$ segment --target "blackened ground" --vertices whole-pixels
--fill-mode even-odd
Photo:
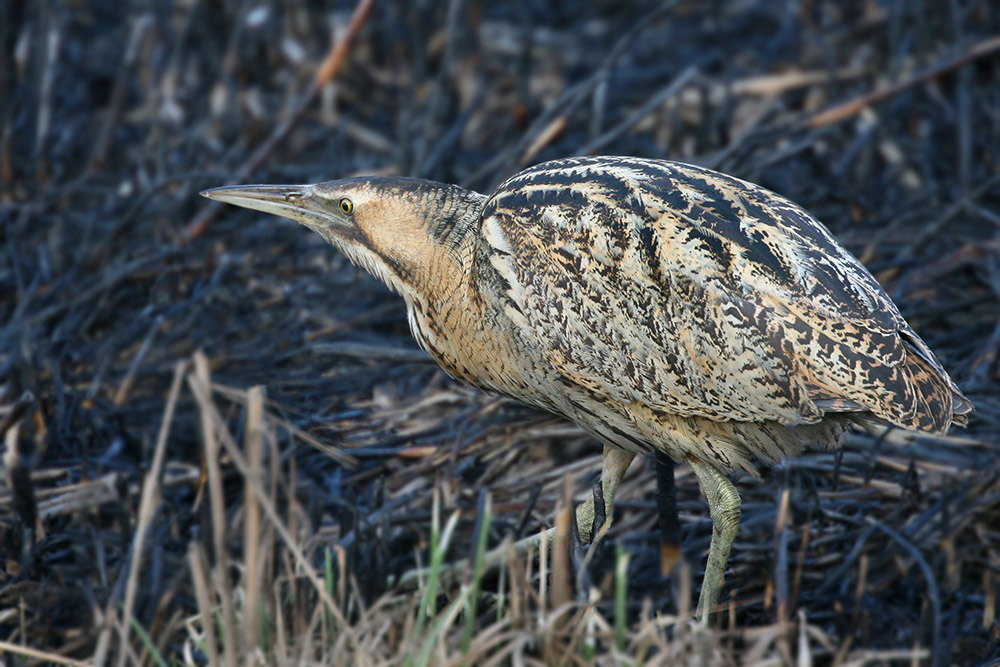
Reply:
[[[625,154],[696,162],[763,184],[811,209],[874,272],[978,408],[969,429],[944,440],[853,434],[842,456],[810,455],[740,484],[745,510],[727,582],[742,629],[804,615],[834,641],[832,651],[928,648],[938,664],[975,664],[1000,657],[995,606],[1000,578],[1000,396],[996,355],[1000,346],[1000,54],[1000,11],[990,2],[752,2],[379,2],[353,41],[344,65],[255,169],[249,158],[296,109],[335,36],[344,34],[355,5],[343,2],[93,2],[0,3],[0,419],[11,416],[24,391],[32,392],[6,441],[6,479],[0,487],[0,639],[83,657],[93,655],[96,614],[124,599],[141,482],[151,460],[176,363],[203,351],[221,388],[266,385],[269,415],[352,457],[331,458],[299,432],[279,428],[280,466],[297,470],[295,487],[279,491],[299,502],[320,546],[343,545],[365,599],[380,594],[387,574],[408,570],[428,536],[431,492],[438,479],[450,505],[467,508],[458,543],[470,544],[479,489],[490,488],[495,512],[491,544],[513,531],[532,532],[551,518],[563,474],[573,472],[576,492],[585,494],[597,470],[598,444],[556,420],[456,385],[428,362],[409,337],[402,302],[303,228],[238,209],[206,212],[199,190],[232,182],[310,182],[374,172],[445,180],[485,191],[530,163],[584,153]],[[200,496],[203,443],[196,400],[184,390],[171,423],[163,497],[151,522],[133,615],[151,632],[196,609],[186,568],[188,543],[197,539],[211,549],[212,521]],[[638,617],[644,595],[663,611],[676,608],[673,585],[660,581],[653,468],[638,466],[623,489],[612,539],[631,549],[631,611]],[[707,509],[683,468],[678,479],[687,559],[700,568],[709,537]],[[244,484],[232,465],[223,465],[230,518],[239,518]],[[612,567],[610,546],[588,575],[598,584]],[[224,416],[238,433],[245,414],[235,401]],[[227,546],[240,558],[240,532],[233,531]]]

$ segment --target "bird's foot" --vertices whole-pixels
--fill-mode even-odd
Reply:
[[[607,522],[607,512],[602,481],[598,480],[594,485],[593,490],[593,507],[594,507],[591,531],[591,542],[593,543],[597,541],[601,535],[601,532]]]

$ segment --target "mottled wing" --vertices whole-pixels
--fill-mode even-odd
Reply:
[[[610,400],[640,402],[664,412],[722,420],[816,423],[826,411],[867,411],[898,425],[934,431],[945,430],[964,401],[924,343],[913,333],[877,282],[813,217],[791,202],[757,186],[709,170],[663,161],[603,157],[560,160],[528,169],[504,183],[489,200],[483,214],[480,254],[491,266],[507,312],[531,348],[542,350],[551,366],[570,381]]]

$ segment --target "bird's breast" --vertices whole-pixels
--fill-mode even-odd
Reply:
[[[408,318],[412,334],[419,346],[430,354],[434,359],[451,377],[477,387],[516,398],[530,404],[551,409],[551,404],[540,399],[544,394],[545,372],[517,340],[512,327],[500,314],[489,308],[484,309],[472,299],[462,298],[453,293],[453,298],[440,303],[413,303],[408,309]]]

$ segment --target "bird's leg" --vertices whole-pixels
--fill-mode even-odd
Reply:
[[[664,577],[670,574],[683,555],[681,543],[681,530],[677,506],[675,477],[674,473],[675,465],[674,461],[658,450],[654,458],[656,466],[657,488],[657,507],[660,530],[661,554],[661,573]]]
[[[702,622],[707,621],[709,614],[716,604],[722,586],[731,548],[739,526],[741,501],[738,491],[725,475],[712,465],[690,457],[689,462],[699,480],[700,486],[708,502],[713,526],[713,532],[696,614]]]
[[[595,516],[594,497],[588,498],[577,510],[576,516],[581,541],[585,543],[591,542],[595,535],[605,526],[610,527],[613,515],[614,500],[617,488],[634,458],[635,454],[609,445],[604,445],[601,479],[606,520],[595,526]]]

